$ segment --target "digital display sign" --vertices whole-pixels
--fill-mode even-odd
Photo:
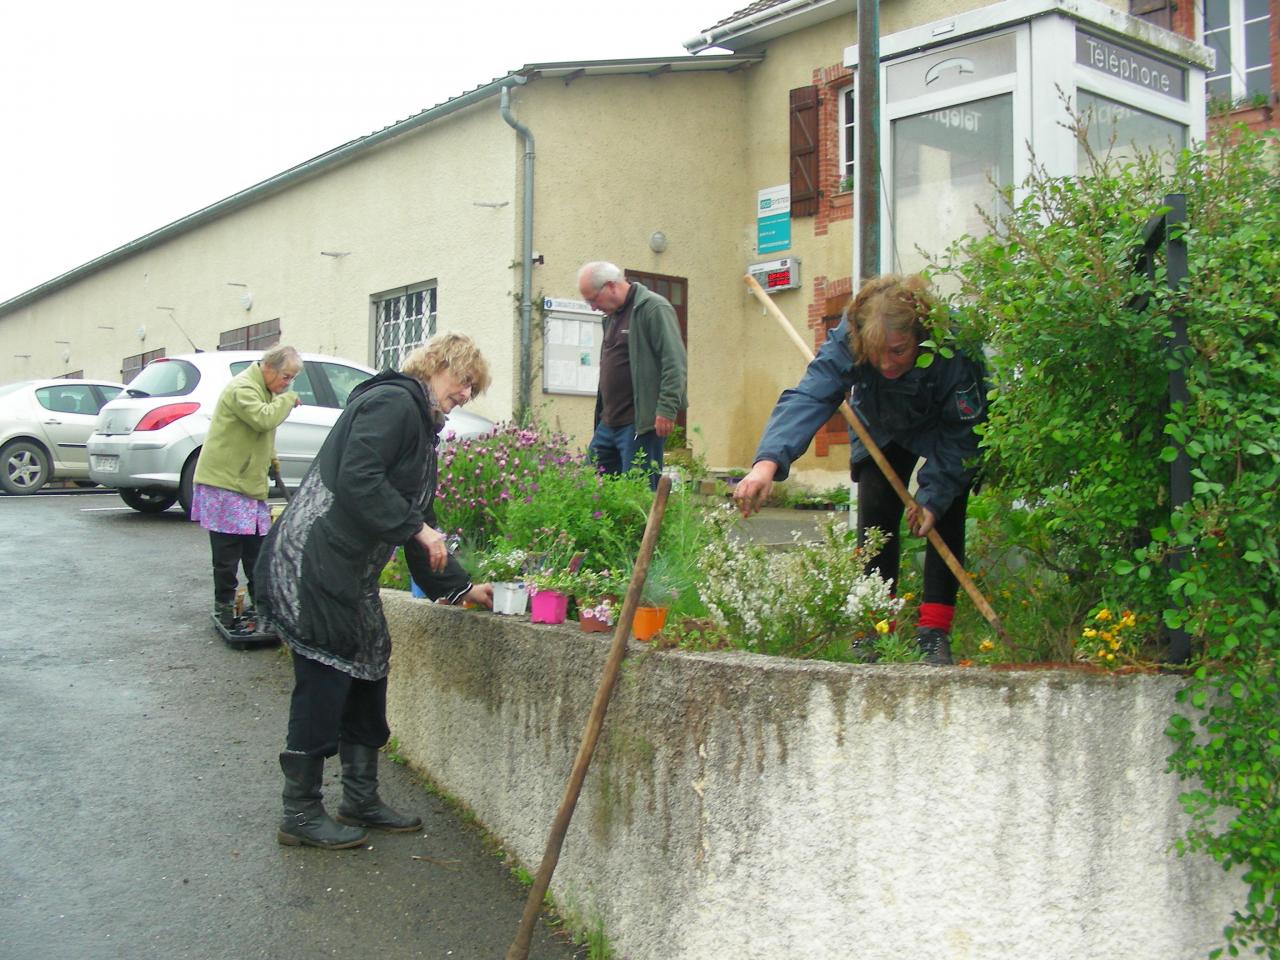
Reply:
[[[790,257],[751,265],[747,269],[765,291],[778,291],[796,289],[800,287],[800,263],[798,259]]]

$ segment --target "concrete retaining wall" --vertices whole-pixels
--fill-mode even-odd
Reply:
[[[744,654],[657,652],[632,644],[551,886],[554,897],[581,918],[600,918],[615,950],[631,960],[850,960],[1076,960],[1101,957],[1160,960],[1203,957],[1244,895],[1242,886],[1206,858],[1178,858],[1169,847],[1185,828],[1176,779],[1163,771],[1170,744],[1163,735],[1177,680],[1151,675],[1112,677],[1071,671],[840,665],[787,661]],[[466,804],[533,872],[540,861],[607,654],[609,637],[431,605],[388,591],[383,596],[395,643],[388,702],[392,728],[408,761]]]

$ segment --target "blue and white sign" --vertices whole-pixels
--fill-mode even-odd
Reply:
[[[790,248],[791,230],[789,183],[778,186],[760,189],[758,193],[757,226],[757,252],[762,254],[784,250]]]

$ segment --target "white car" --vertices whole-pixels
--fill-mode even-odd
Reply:
[[[36,492],[52,479],[71,479],[90,486],[87,442],[103,406],[123,389],[123,384],[79,379],[47,379],[23,381],[0,386],[0,486],[8,494],[30,494]]]
[[[217,399],[231,379],[262,356],[261,351],[220,351],[195,353],[157,359],[148,364],[116,399],[103,408],[88,444],[90,478],[99,483],[116,488],[126,504],[142,512],[161,512],[177,502],[189,513],[195,467]],[[302,402],[276,430],[275,445],[285,486],[296,489],[344,407],[353,388],[376,372],[366,366],[334,357],[303,353],[304,365],[291,387]],[[473,413],[455,409],[449,416],[445,436],[472,437],[492,430],[494,423]]]

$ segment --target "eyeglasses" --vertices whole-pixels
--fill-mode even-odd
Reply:
[[[586,297],[586,302],[594,308],[598,309],[596,306],[598,299],[613,282],[614,281],[607,281],[593,294]]]

